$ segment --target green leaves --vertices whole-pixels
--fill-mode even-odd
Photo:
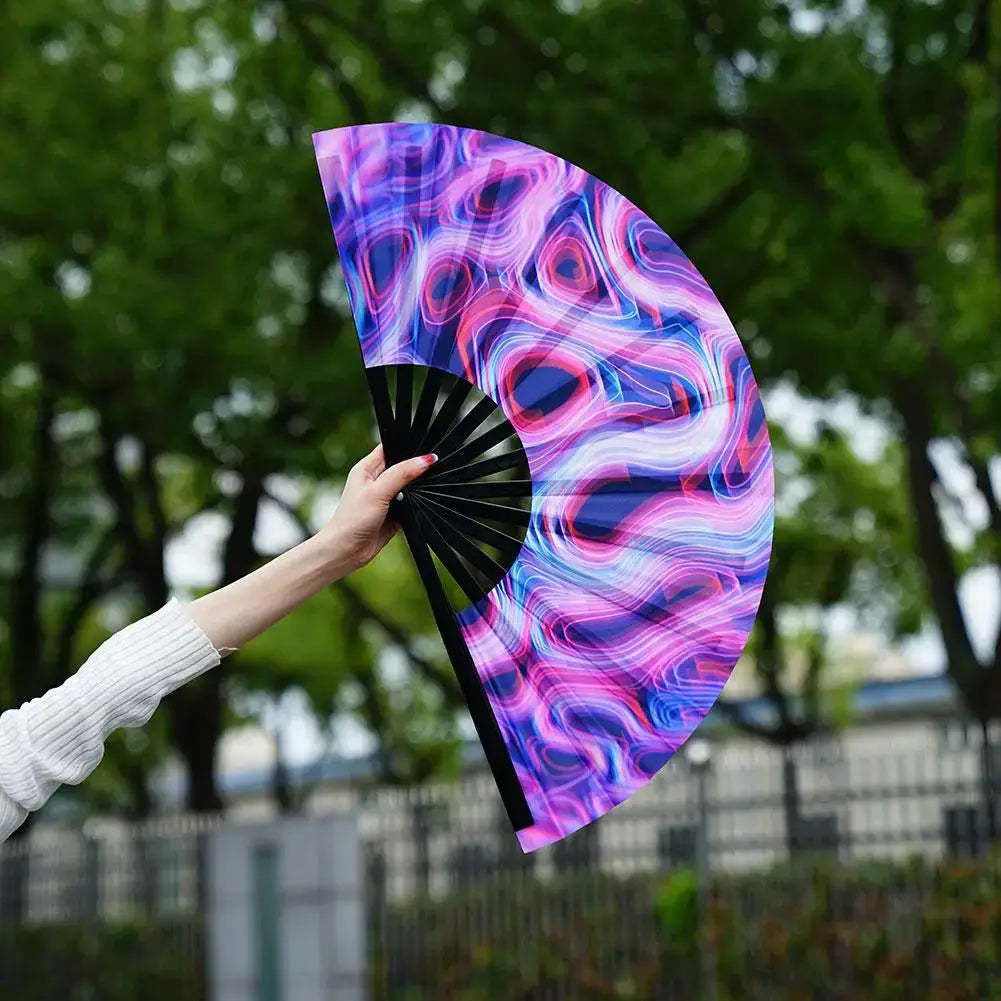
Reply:
[[[499,131],[551,149],[618,188],[675,236],[716,290],[746,342],[759,380],[829,409],[848,396],[889,438],[881,454],[856,455],[850,428],[806,442],[775,433],[781,496],[768,607],[801,623],[784,631],[795,660],[826,650],[811,615],[845,605],[890,637],[914,632],[930,606],[941,622],[953,671],[967,658],[962,627],[949,612],[962,571],[1001,560],[996,497],[985,472],[1001,450],[999,220],[997,205],[998,39],[981,24],[983,5],[880,0],[850,11],[840,4],[814,4],[812,17],[760,0],[743,0],[722,14],[710,4],[481,2],[312,4],[291,0],[261,8],[233,3],[136,5],[10,0],[0,13],[0,145],[0,570],[39,592],[37,624],[20,614],[25,586],[1,592],[0,672],[12,701],[28,692],[12,674],[13,649],[29,650],[32,631],[51,662],[36,678],[59,675],[58,649],[79,656],[102,635],[94,614],[105,595],[83,587],[86,564],[109,526],[115,537],[100,576],[136,615],[163,591],[163,546],[200,512],[221,518],[234,567],[254,565],[254,509],[236,518],[237,485],[284,475],[311,489],[335,483],[372,441],[372,421],[309,142],[313,130],[413,114]],[[320,715],[344,711],[344,692],[360,678],[349,703],[405,759],[404,748],[451,741],[457,699],[405,549],[398,547],[344,591],[325,596],[245,653],[243,682],[269,692],[301,684]],[[945,443],[955,450],[987,514],[957,543],[946,490],[915,461]],[[41,514],[43,547],[62,552],[66,580],[23,571],[27,520]],[[52,478],[40,504],[26,501],[41,472],[46,435],[32,436],[43,388],[54,402]],[[408,651],[407,683],[387,684],[380,667],[387,646]],[[101,448],[148,455],[152,477],[140,465],[100,465]]]
[[[691,956],[697,947],[699,938],[698,875],[694,870],[678,870],[665,879],[655,902],[655,909],[661,934],[668,952]]]
[[[477,16],[504,20],[505,28],[485,49],[518,45],[553,76],[562,99],[533,98],[517,119],[521,135],[571,159],[621,189],[675,235],[714,287],[739,330],[747,333],[756,373],[765,386],[790,385],[827,407],[848,393],[909,451],[890,444],[885,461],[849,461],[845,451],[824,446],[800,477],[816,481],[812,491],[778,521],[772,583],[780,602],[847,601],[872,612],[893,635],[915,631],[927,603],[943,624],[949,667],[958,679],[969,656],[964,626],[955,621],[951,563],[966,567],[977,553],[997,566],[1001,500],[985,469],[1001,451],[997,333],[1001,317],[1001,215],[998,211],[996,124],[1001,93],[986,68],[999,59],[988,4],[947,5],[888,0],[856,8],[824,3],[790,17],[770,3],[745,2],[722,13],[699,1],[684,5],[684,16],[648,5],[601,4],[571,16],[517,9],[506,18],[488,1]],[[992,521],[962,553],[951,552],[944,526],[951,516],[936,478],[906,472],[945,440],[960,444],[962,460]],[[514,104],[526,63],[475,49],[458,106],[469,122],[486,118],[498,101]],[[561,57],[579,49],[590,67],[586,82],[573,76]],[[725,208],[703,225],[694,209],[716,202]],[[750,190],[728,203],[725,193],[744,177]],[[914,412],[928,414],[930,434],[916,424]],[[913,531],[914,510],[932,513]],[[986,702],[975,698],[969,708],[983,714]],[[640,122],[647,130],[645,144],[635,140]]]
[[[19,625],[0,665],[13,704],[64,678],[108,634],[93,625],[110,589],[129,618],[153,610],[169,591],[163,572],[166,546],[197,516],[223,517],[222,577],[249,571],[256,560],[254,531],[260,500],[252,486],[278,474],[310,485],[335,483],[372,442],[371,414],[350,317],[330,304],[330,270],[336,257],[309,143],[309,131],[346,121],[342,99],[304,55],[279,8],[258,11],[235,4],[127,6],[29,4],[15,0],[1,13],[0,141],[7,152],[0,176],[0,403],[4,432],[0,455],[0,560],[18,584],[2,595],[0,618]],[[285,624],[244,656],[245,683],[269,692],[301,684],[325,718],[335,711],[347,678],[369,677],[374,705],[385,697],[376,667],[388,637],[332,593]],[[204,712],[192,734],[191,713],[210,704],[229,663],[162,709],[176,724],[169,729],[192,768],[211,768],[211,755],[185,744],[217,740],[219,714]],[[94,581],[87,579],[86,563],[108,525],[114,540]],[[368,62],[360,89],[378,94],[385,88],[377,63]],[[56,410],[50,428],[33,433],[43,391]],[[395,626],[409,638],[429,629],[416,613]],[[110,790],[130,752],[124,747],[105,767]],[[38,524],[30,565],[23,556],[28,519]],[[49,571],[50,550],[64,554],[59,575]],[[50,487],[29,504],[44,467]],[[389,117],[390,103],[380,97],[372,117]],[[432,710],[414,704],[413,720],[428,720]],[[414,579],[390,589],[418,593]]]

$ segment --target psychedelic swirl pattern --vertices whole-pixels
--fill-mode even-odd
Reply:
[[[392,123],[338,129],[313,135],[316,155],[365,364],[438,366],[472,382],[498,404],[524,443],[533,483],[532,519],[523,548],[500,585],[457,617],[536,822],[517,834],[525,852],[557,841],[610,810],[642,787],[674,754],[709,712],[744,648],[765,582],[773,529],[773,470],[764,412],[752,371],[733,327],[704,279],[669,237],[627,199],[584,171],[544,150],[480,131],[435,125]]]

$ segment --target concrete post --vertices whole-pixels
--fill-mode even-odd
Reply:
[[[227,826],[212,834],[208,848],[208,892],[207,923],[210,1001],[365,1001],[369,996],[363,861],[357,819],[351,815],[325,818],[291,818],[261,826]]]

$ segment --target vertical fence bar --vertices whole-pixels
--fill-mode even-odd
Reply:
[[[254,849],[252,894],[254,914],[254,942],[256,997],[252,1001],[283,1001],[280,955],[280,898],[278,868],[278,852],[273,844],[265,844]]]
[[[82,857],[78,914],[82,920],[96,921],[100,917],[101,873],[102,854],[99,840],[85,835],[83,839],[83,857]]]
[[[31,861],[27,839],[11,843],[0,855],[0,922],[19,924],[27,920],[29,915],[29,899],[28,892]]]
[[[695,758],[694,769],[696,783],[697,821],[696,859],[698,877],[699,919],[702,926],[699,930],[700,990],[701,1001],[717,1001],[717,973],[712,930],[710,926],[711,916],[712,877],[711,860],[709,788],[710,763],[707,756],[703,762]]]

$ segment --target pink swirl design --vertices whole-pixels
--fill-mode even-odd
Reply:
[[[770,443],[758,388],[734,328],[704,279],[668,236],[627,199],[584,171],[541,149],[481,131],[436,125],[392,123],[331,130],[314,135],[315,151],[365,363],[435,365],[475,384],[499,405],[525,445],[533,483],[532,518],[522,551],[496,589],[456,616],[535,820],[517,835],[526,852],[554,842],[594,820],[636,792],[669,760],[710,711],[744,647],[758,607],[770,557],[774,490]]]

